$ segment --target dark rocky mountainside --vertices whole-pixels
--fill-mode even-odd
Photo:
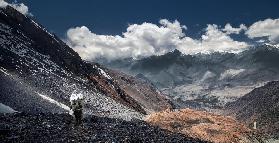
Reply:
[[[22,14],[11,7],[0,8],[0,61],[1,89],[0,103],[11,107],[18,111],[33,112],[68,112],[69,98],[72,94],[83,94],[85,98],[85,106],[87,114],[124,118],[141,118],[146,112],[143,105],[148,103],[139,103],[135,98],[132,92],[127,92],[121,87],[116,79],[109,75],[110,70],[99,66],[98,64],[94,64],[83,61],[75,51],[69,47],[55,35],[50,33],[42,26],[30,18]],[[159,103],[163,103],[164,106],[158,104],[148,110],[155,111],[165,109],[172,106],[162,96]],[[150,92],[149,96],[160,96],[158,92]],[[143,97],[148,95],[141,94]],[[154,102],[146,100],[145,102]],[[49,104],[54,106],[47,106]],[[132,86],[133,89],[137,88]]]
[[[236,101],[231,103],[226,104],[226,109],[229,114],[234,116],[239,120],[251,126],[253,126],[253,122],[257,122],[257,130],[262,133],[269,135],[273,136],[271,137],[279,138],[279,81],[272,81],[261,87],[255,89],[251,92],[242,97]]]
[[[170,142],[193,143],[202,143],[203,141],[196,139],[191,138],[187,138],[180,134],[170,132],[166,130],[161,129],[157,127],[153,127],[149,125],[145,122],[137,120],[135,121],[129,122],[121,120],[94,116],[89,116],[85,118],[83,126],[78,127],[74,127],[74,124],[72,122],[72,116],[65,114],[31,114],[19,113],[21,114],[0,115],[0,138],[1,142],[70,142],[122,142],[126,143],[145,142]]]

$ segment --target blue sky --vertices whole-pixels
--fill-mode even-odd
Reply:
[[[126,30],[128,24],[147,22],[156,23],[163,18],[170,20],[177,20],[188,27],[188,33],[194,36],[208,24],[213,24],[224,25],[227,23],[231,23],[234,27],[242,23],[249,25],[259,20],[262,20],[268,18],[279,18],[279,0],[18,0],[18,2],[22,2],[29,7],[29,11],[33,14],[38,21],[50,30],[60,36],[64,36],[65,32],[72,27],[84,25],[98,34],[120,34]]]
[[[137,59],[154,55],[162,55],[176,49],[185,54],[190,54],[220,52],[238,53],[250,47],[258,44],[267,43],[279,46],[279,0],[273,0],[195,0],[111,0],[27,0],[17,0],[16,3],[24,3],[28,8],[21,5],[14,5],[14,7],[20,10],[25,14],[28,9],[36,21],[43,25],[51,32],[59,36],[85,60],[94,60],[100,58],[104,58],[111,60],[122,58],[133,58]],[[10,4],[15,1],[9,0]]]

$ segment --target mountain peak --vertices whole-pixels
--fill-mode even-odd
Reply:
[[[167,56],[178,57],[182,55],[182,51],[181,53],[178,49],[174,49],[174,50],[163,55],[159,55],[162,56]]]
[[[279,50],[279,44],[276,44],[264,43],[263,46],[267,46],[275,48],[278,48]]]

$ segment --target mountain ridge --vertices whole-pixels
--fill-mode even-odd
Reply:
[[[177,50],[160,56],[153,56],[138,60],[129,59],[112,61],[108,62],[104,61],[100,61],[100,63],[110,68],[119,70],[132,75],[142,74],[169,97],[176,105],[178,107],[203,108],[201,109],[213,108],[224,105],[229,102],[234,101],[238,98],[269,81],[279,79],[279,66],[277,61],[279,61],[279,50],[276,46],[268,44],[263,44],[257,46],[251,47],[237,54],[231,53],[219,53],[188,55],[183,54]],[[209,104],[205,104],[197,100],[209,102]],[[221,96],[225,94],[227,96]]]

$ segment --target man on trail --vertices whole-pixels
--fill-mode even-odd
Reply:
[[[81,124],[82,123],[83,113],[83,106],[82,104],[83,98],[82,94],[72,94],[70,99],[71,103],[71,106],[70,107],[73,112],[73,114],[75,118],[75,125],[77,125],[77,126]]]

